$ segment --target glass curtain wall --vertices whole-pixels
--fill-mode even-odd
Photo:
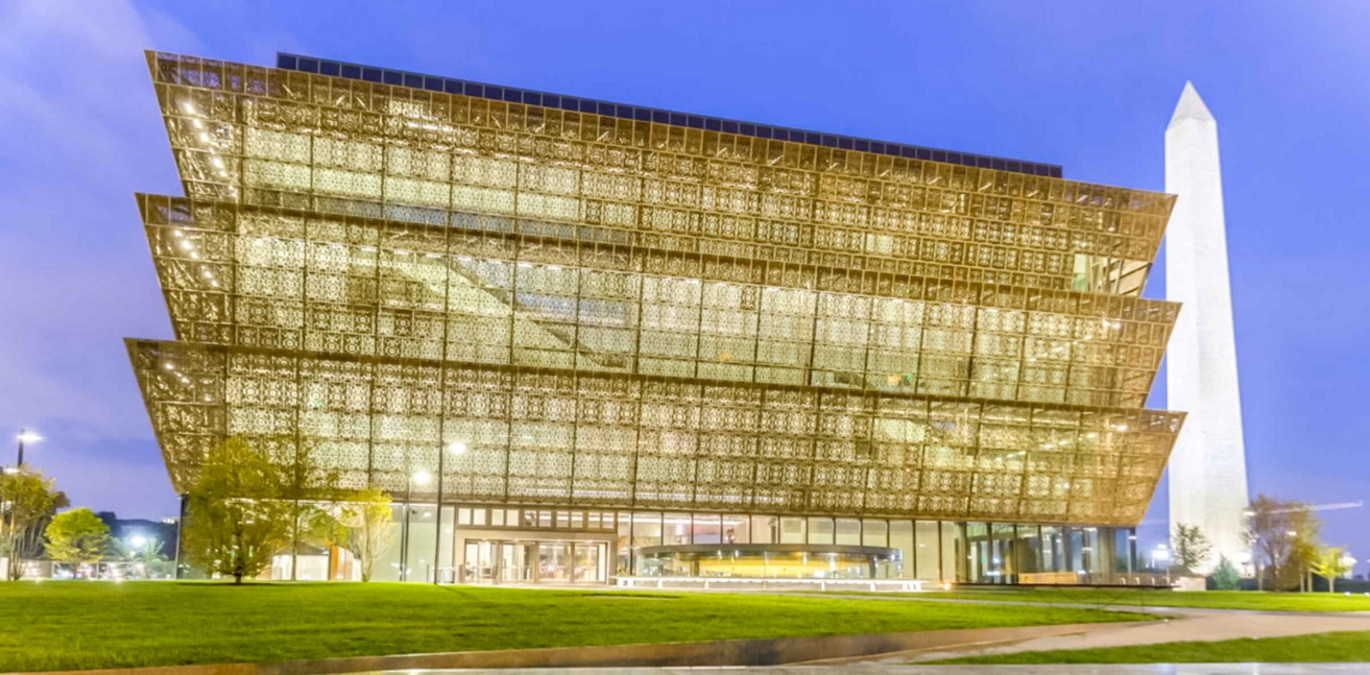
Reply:
[[[488,527],[533,530],[590,530],[617,532],[616,544],[606,549],[569,545],[563,550],[555,543],[538,544],[523,552],[524,562],[506,561],[499,569],[548,569],[550,576],[539,577],[554,582],[558,570],[575,570],[576,581],[607,580],[603,574],[644,576],[689,575],[693,569],[658,551],[649,556],[641,553],[644,548],[687,546],[825,545],[886,549],[863,575],[967,583],[1106,583],[1113,575],[1129,573],[1130,556],[1135,556],[1135,539],[1128,529],[975,522],[930,521],[643,511],[595,512],[555,509],[458,508],[443,505],[440,526],[434,504],[394,505],[395,544],[377,559],[374,579],[452,583],[461,576],[453,566],[454,534],[461,527]]]

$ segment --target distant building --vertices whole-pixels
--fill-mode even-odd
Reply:
[[[174,518],[165,518],[157,521],[142,519],[121,519],[113,512],[104,511],[96,514],[110,529],[111,538],[120,540],[126,546],[135,550],[140,550],[147,546],[160,547],[161,554],[168,558],[174,558],[178,546],[179,520]]]
[[[152,52],[149,63],[186,197],[140,195],[138,200],[177,340],[128,340],[128,349],[175,488],[184,493],[209,449],[235,435],[284,458],[301,442],[317,447],[349,488],[380,487],[395,498],[400,544],[378,567],[379,578],[422,581],[601,583],[628,576],[888,578],[970,582],[1134,582],[1135,537],[1184,415],[1143,408],[1179,306],[1140,297],[1174,201],[1169,195],[1064,180],[1059,167],[640,107],[287,55],[273,69]],[[348,562],[335,551],[309,573],[349,579]]]

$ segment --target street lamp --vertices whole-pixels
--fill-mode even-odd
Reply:
[[[17,466],[22,467],[24,463],[24,453],[25,443],[31,443],[41,441],[42,437],[33,432],[22,429],[16,438],[18,443]]]

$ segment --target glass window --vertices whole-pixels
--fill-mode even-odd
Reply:
[[[741,544],[750,543],[750,527],[751,519],[744,515],[723,515],[723,534],[722,539],[723,543],[737,543]]]
[[[627,575],[635,573],[632,567],[633,556],[632,545],[632,531],[631,518],[628,513],[624,513],[622,518],[617,520],[617,559],[615,565],[618,574]]]
[[[914,577],[920,579],[938,581],[942,579],[940,552],[940,542],[939,523],[935,521],[918,521],[915,525],[915,557],[916,567]]]
[[[834,544],[834,527],[832,518],[822,518],[817,517],[808,519],[808,542],[815,544]]]
[[[438,538],[438,547],[437,562],[439,569],[439,580],[443,583],[455,583],[454,556],[453,546],[455,534],[453,523],[456,508],[444,506],[441,510],[441,518],[442,534]]]
[[[721,516],[717,514],[694,514],[693,523],[693,544],[716,544],[721,543]]]
[[[990,575],[990,537],[989,524],[980,522],[964,523],[965,545],[966,580],[972,583],[990,583],[994,580]]]
[[[1087,553],[1083,549],[1085,545],[1084,540],[1084,533],[1080,527],[1064,527],[1067,550],[1066,554],[1067,564],[1066,571],[1079,573],[1087,571],[1085,565]]]
[[[662,532],[661,513],[634,513],[632,519],[632,546],[637,549],[646,546],[657,546],[662,544]]]
[[[471,524],[475,526],[487,526],[487,509],[481,508],[476,508],[471,510]]]
[[[889,546],[887,527],[887,523],[885,520],[873,519],[864,519],[862,522],[862,545],[867,546],[885,547]]]
[[[1023,582],[1022,575],[1036,573],[1041,571],[1041,543],[1037,525],[1017,525],[1016,530],[1016,539],[1014,543],[1014,571],[1018,576],[1018,581]]]
[[[505,509],[491,509],[490,514],[490,525],[495,526],[505,526]]]
[[[856,519],[839,518],[836,522],[836,543],[840,545],[861,545],[861,522]]]
[[[899,564],[892,575],[901,578],[917,578],[915,574],[916,557],[914,537],[914,527],[911,521],[895,520],[889,522],[889,547],[899,551]]]
[[[686,545],[690,543],[692,524],[691,514],[667,513],[663,517],[663,545]]]
[[[963,526],[950,522],[942,522],[940,526],[942,547],[941,553],[943,562],[942,574],[945,579],[951,581],[964,581],[968,579],[967,569],[965,564],[967,553]]]
[[[1018,571],[1014,564],[1017,553],[1014,546],[1014,526],[1010,524],[995,523],[992,527],[992,540],[990,548],[990,560],[988,566],[988,574],[995,583],[1009,583]]]
[[[1064,555],[1064,542],[1060,528],[1055,526],[1044,526],[1040,528],[1042,539],[1042,572],[1054,572],[1063,571]]]
[[[805,522],[803,518],[793,517],[782,517],[780,531],[780,543],[805,543]]]
[[[416,505],[410,508],[407,559],[405,580],[432,583],[435,579],[437,563],[435,547],[437,543],[437,536],[435,510],[432,505]]]
[[[375,561],[373,571],[373,581],[399,581],[401,553],[400,546],[395,545],[387,548],[382,554],[378,555]],[[402,528],[403,515],[403,506],[391,505],[392,521],[388,527],[391,531],[395,542],[399,542]]]
[[[549,529],[556,527],[553,520],[553,511],[538,511],[538,527]]]
[[[468,508],[458,508],[458,525],[471,525],[472,509]]]
[[[1092,527],[1081,528],[1081,570],[1089,574],[1100,572],[1102,568],[1099,564],[1101,557],[1098,528]]]
[[[752,543],[769,544],[778,543],[779,537],[779,518],[775,516],[751,516],[751,535]]]
[[[1136,540],[1135,529],[1127,529],[1119,528],[1114,530],[1115,569],[1120,572],[1131,573],[1141,568],[1136,555]]]

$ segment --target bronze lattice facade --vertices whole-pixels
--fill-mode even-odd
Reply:
[[[375,486],[419,500],[482,505],[933,519],[1128,527],[1141,520],[1184,415],[1143,408],[1179,306],[1139,297],[1173,202],[1168,195],[1068,181],[1053,167],[719,120],[287,56],[276,70],[153,52],[149,63],[186,197],[140,196],[138,201],[177,340],[129,340],[129,351],[175,488],[183,492],[208,448],[235,434],[289,455],[291,442],[311,442],[353,487]],[[422,488],[409,479],[416,467],[442,474]],[[455,442],[466,451],[438,459]]]

